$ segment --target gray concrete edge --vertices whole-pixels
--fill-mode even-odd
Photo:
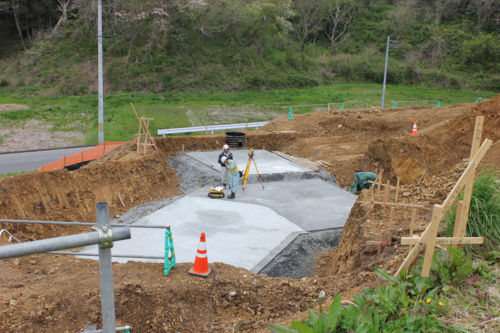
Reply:
[[[286,237],[281,243],[266,255],[264,259],[263,259],[249,271],[253,272],[251,273],[258,274],[263,269],[278,255],[288,246],[300,235],[309,233],[306,231],[296,231],[298,232],[293,232]]]

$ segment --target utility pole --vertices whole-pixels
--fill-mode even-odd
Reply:
[[[389,47],[394,46],[396,46],[398,42],[393,40],[394,41],[390,41],[390,37],[388,35],[387,42],[386,52],[385,65],[384,73],[383,88],[382,97],[381,108],[384,108],[385,91],[386,85],[387,68],[388,64],[388,57]]]
[[[102,37],[102,0],[98,0],[98,126],[99,144],[104,143],[104,134],[103,129],[104,131],[103,110],[103,60]]]
[[[386,52],[385,65],[384,73],[383,86],[382,99],[381,106],[382,110],[384,107],[384,101],[385,97],[386,81],[387,71],[388,59],[388,55],[390,38],[388,35],[387,40]]]

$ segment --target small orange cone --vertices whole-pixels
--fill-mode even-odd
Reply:
[[[416,120],[413,125],[412,135],[411,133],[412,137],[413,136],[417,135],[417,127]]]
[[[206,233],[202,232],[200,237],[200,241],[194,263],[193,268],[189,269],[189,274],[198,276],[205,277],[209,276],[213,269],[208,266],[207,251],[205,238],[205,234]]]

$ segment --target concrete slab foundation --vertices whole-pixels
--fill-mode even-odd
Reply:
[[[356,199],[354,195],[332,184],[320,179],[299,179],[265,182],[263,189],[260,183],[249,183],[243,192],[241,184],[233,201],[226,198],[214,199],[208,197],[209,187],[217,184],[209,184],[173,202],[161,209],[139,220],[134,224],[170,225],[177,262],[194,262],[201,232],[205,232],[209,262],[222,262],[258,273],[276,256],[300,235],[323,230],[341,230]],[[132,228],[132,239],[115,243],[112,251],[113,255],[139,254],[143,256],[164,256],[165,229]],[[311,172],[310,170],[269,152],[258,150],[254,155],[260,175],[267,175],[280,172],[293,173]],[[188,154],[204,164],[218,169],[217,162],[218,152],[197,152]],[[248,150],[232,151],[240,169],[244,170],[248,156]],[[97,253],[97,246],[85,248],[80,254]],[[128,258],[114,257],[114,261],[127,262]],[[144,261],[164,262],[157,259],[140,259]],[[226,196],[231,192],[227,189]]]

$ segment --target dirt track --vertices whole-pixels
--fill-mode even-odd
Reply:
[[[220,263],[212,263],[216,273],[206,280],[187,275],[190,264],[180,264],[165,278],[161,264],[136,263],[114,264],[115,293],[117,325],[131,324],[136,332],[232,332],[268,332],[264,325],[268,322],[285,323],[305,317],[306,306],[313,306],[319,292],[325,289],[327,302],[339,291],[344,299],[359,292],[364,285],[375,285],[374,267],[396,270],[408,249],[398,244],[399,237],[408,235],[411,210],[397,209],[395,220],[393,246],[384,248],[380,255],[375,247],[365,245],[365,240],[377,240],[380,230],[388,224],[390,209],[357,203],[352,210],[337,250],[325,251],[317,262],[314,276],[300,280],[273,278],[255,275],[245,270]],[[283,115],[257,131],[248,134],[247,145],[255,149],[278,150],[288,154],[327,163],[326,171],[331,173],[342,187],[351,185],[355,171],[384,171],[384,182],[388,179],[393,185],[398,176],[402,185],[400,202],[428,204],[429,208],[418,210],[416,233],[426,228],[433,203],[441,203],[465,167],[464,159],[468,158],[476,115],[485,115],[483,137],[495,142],[480,166],[500,167],[500,95],[485,102],[436,108],[358,109],[296,116],[290,121]],[[180,195],[179,176],[171,166],[168,157],[179,153],[183,144],[187,151],[220,149],[225,139],[220,134],[212,136],[159,138],[157,142],[161,154],[142,157],[135,155],[133,141],[77,171],[56,171],[11,177],[0,181],[0,218],[72,221],[95,221],[95,202],[109,201],[111,215],[122,215],[136,206]],[[86,323],[101,326],[98,263],[92,260],[77,259],[64,256],[38,255],[0,261],[1,280],[0,295],[0,332],[73,332],[81,330]],[[24,241],[89,231],[86,227],[59,227],[16,225],[0,222],[0,229],[6,228]],[[410,137],[414,120],[418,123],[418,136]],[[367,195],[365,190],[357,200],[362,202]],[[118,192],[123,199],[126,208],[120,202]]]

